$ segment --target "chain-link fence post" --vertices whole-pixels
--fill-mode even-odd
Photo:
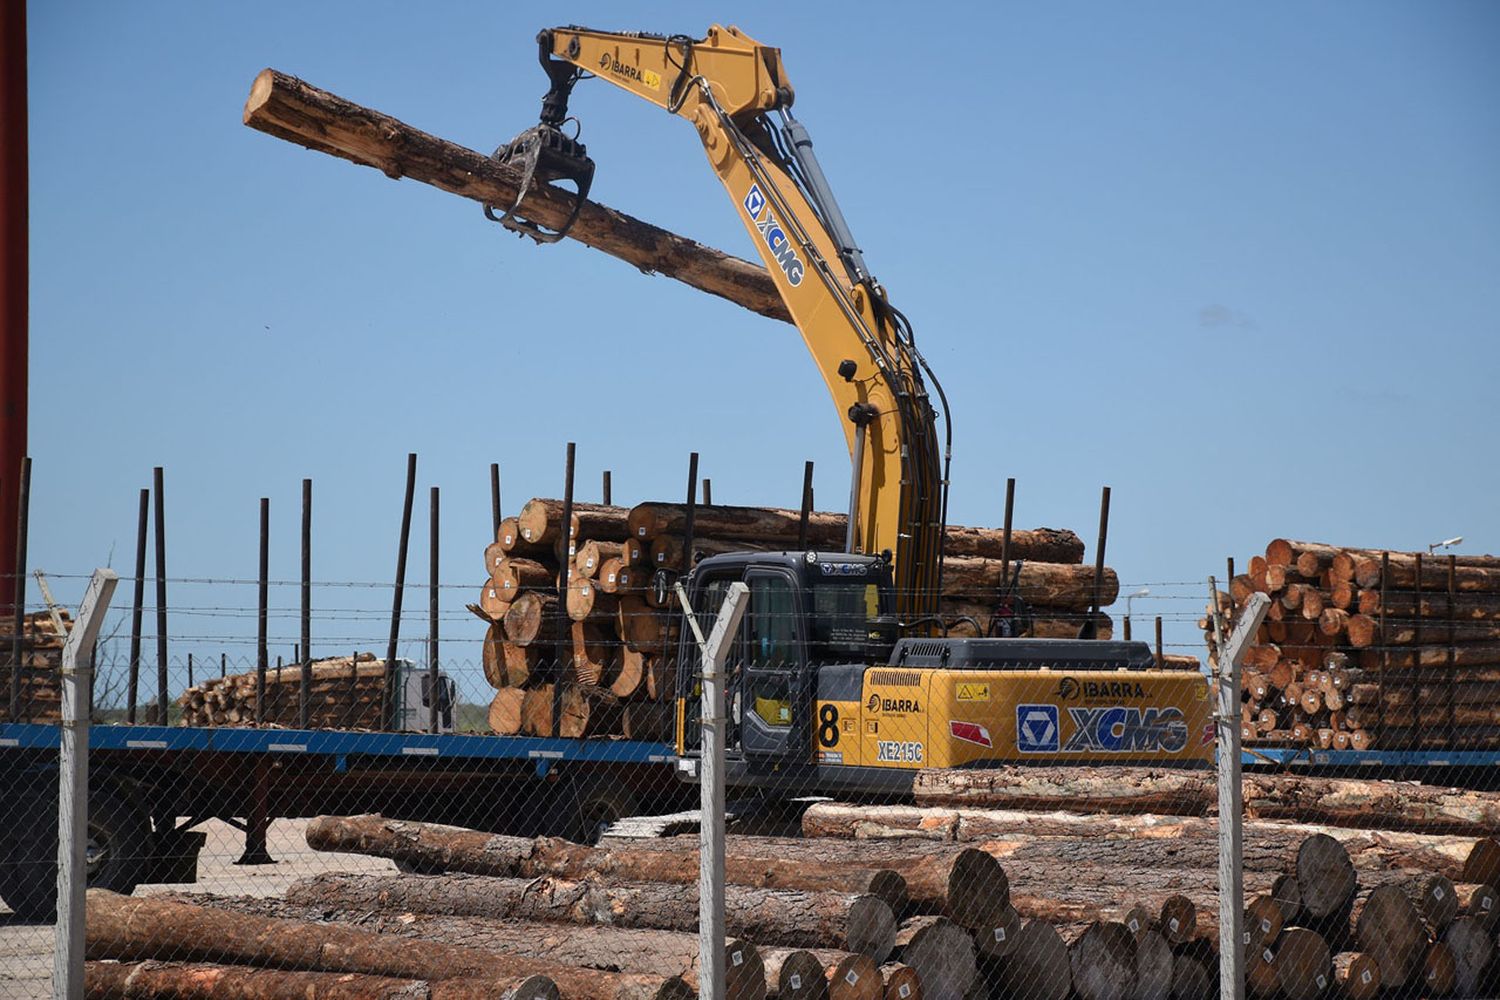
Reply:
[[[1217,728],[1219,933],[1220,961],[1220,997],[1224,1000],[1242,1000],[1246,996],[1243,881],[1243,813],[1241,779],[1241,662],[1270,605],[1268,596],[1256,593],[1247,602],[1232,632],[1227,635],[1215,601],[1214,623],[1218,646],[1216,724]],[[1211,596],[1218,591],[1211,579]]]
[[[86,849],[88,826],[88,760],[91,680],[93,669],[93,648],[119,577],[110,569],[95,569],[81,605],[76,626],[67,635],[62,654],[60,674],[61,689],[60,774],[59,783],[57,913],[55,936],[53,995],[61,1000],[83,996],[84,966],[84,909],[87,878]]]
[[[684,588],[679,581],[675,590],[684,610],[684,618],[700,648],[702,664],[700,791],[699,948],[699,1000],[722,1000],[725,996],[725,813],[726,803],[724,763],[726,713],[723,666],[749,602],[749,588],[743,581],[730,584],[709,637],[705,640]]]

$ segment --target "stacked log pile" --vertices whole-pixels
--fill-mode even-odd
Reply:
[[[382,702],[386,683],[384,662],[369,652],[314,661],[311,667],[312,678],[308,690],[310,728],[382,729]],[[184,726],[239,726],[256,724],[258,715],[258,677],[255,671],[209,679],[184,691],[178,700]],[[286,727],[299,727],[302,671],[299,664],[267,669],[265,680],[265,706],[262,724]]]
[[[486,575],[475,610],[490,623],[483,645],[484,673],[495,691],[489,713],[490,729],[499,734],[551,735],[555,685],[563,685],[558,734],[570,737],[610,735],[659,740],[669,733],[676,633],[669,589],[654,585],[659,573],[675,574],[702,557],[726,552],[796,549],[803,537],[800,512],[787,509],[706,505],[694,508],[691,553],[686,551],[687,507],[681,504],[645,503],[629,508],[575,502],[570,529],[562,531],[562,500],[535,497],[514,517],[505,519],[485,551]],[[1072,531],[1042,528],[1012,531],[1008,549],[999,530],[955,526],[948,528],[942,607],[951,636],[987,635],[1000,595],[1010,580],[1031,611],[1030,635],[1052,638],[1077,637],[1094,603],[1092,567],[1083,566],[1084,545]],[[846,515],[812,511],[806,522],[806,546],[839,551],[845,536]],[[1113,570],[1105,569],[1097,602],[1100,608],[1113,604],[1120,586]],[[1096,618],[1097,638],[1110,638],[1114,623],[1102,611]],[[1196,662],[1174,657],[1165,666],[1196,668]],[[567,594],[558,591],[566,564]]]
[[[59,632],[50,612],[31,613],[24,616],[22,626],[19,696],[16,708],[17,721],[56,725],[61,719],[60,685],[59,672],[63,645],[72,622],[68,611],[59,611],[65,631]],[[4,644],[0,649],[0,697],[8,712],[12,678],[17,669],[12,662],[11,645],[12,626],[7,622]]]
[[[1216,996],[1218,825],[1211,819],[1128,813],[1131,801],[1155,807],[1178,790],[1128,783],[1110,797],[1092,785],[1089,800],[1043,814],[1057,788],[1014,790],[1021,768],[988,783],[946,783],[932,771],[920,799],[946,801],[946,806],[867,806],[815,803],[802,816],[806,841],[783,849],[787,858],[833,853],[820,845],[835,837],[845,857],[870,865],[968,843],[1006,862],[1011,900],[1023,933],[1051,941],[1044,958],[988,965],[980,959],[993,995],[1051,997]],[[1500,927],[1500,841],[1369,828],[1385,821],[1419,816],[1408,807],[1374,812],[1351,799],[1343,813],[1312,813],[1327,820],[1359,822],[1363,828],[1268,820],[1247,822],[1243,857],[1248,993],[1255,997],[1493,996],[1496,972],[1495,933]],[[1470,800],[1471,828],[1500,831],[1500,803],[1493,794],[1428,790]],[[1053,986],[1025,988],[1022,979],[1038,979]],[[1092,812],[1107,800],[1109,813]]]
[[[1335,749],[1491,749],[1500,743],[1500,557],[1387,552],[1276,539],[1218,597],[1221,615],[1230,620],[1253,592],[1270,596],[1270,609],[1244,662],[1241,734],[1247,742]]]
[[[803,814],[803,838],[732,835],[726,841],[727,996],[732,1000],[914,1000],[1206,998],[1217,996],[1217,838],[1212,821],[963,807],[964,823],[932,824],[934,808],[820,802]],[[389,876],[330,872],[295,882],[281,898],[185,896],[137,901],[91,892],[87,927],[91,982],[140,974],[178,990],[149,995],[216,997],[171,986],[191,977],[242,977],[255,968],[448,982],[453,997],[467,997],[468,980],[506,981],[540,975],[565,997],[677,998],[697,989],[697,836],[603,841],[597,848],[366,816],[318,818],[306,830],[315,850],[384,857],[435,874]],[[1261,820],[1247,824],[1244,860],[1249,994],[1261,999],[1391,995],[1490,996],[1500,904],[1500,841]],[[177,962],[223,963],[217,972],[138,964],[170,955]]]

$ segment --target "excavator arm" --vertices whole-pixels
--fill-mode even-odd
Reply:
[[[713,26],[704,38],[599,32],[570,26],[543,31],[538,37],[542,63],[554,85],[543,102],[543,124],[562,125],[570,89],[586,71],[693,123],[711,166],[732,200],[826,383],[838,412],[852,459],[849,550],[873,554],[891,552],[898,613],[909,627],[927,623],[938,613],[948,456],[947,441],[940,442],[923,375],[925,367],[906,319],[888,303],[884,290],[870,275],[814,155],[808,131],[790,115],[794,94],[777,49],[762,45],[733,27]]]

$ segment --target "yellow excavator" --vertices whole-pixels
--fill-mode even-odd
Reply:
[[[1206,764],[1212,757],[1214,735],[1205,679],[1195,672],[1159,670],[1144,643],[1020,638],[946,638],[939,615],[951,432],[941,387],[917,348],[912,327],[870,272],[819,164],[808,130],[791,114],[795,95],[778,51],[731,27],[713,26],[703,38],[595,31],[569,25],[539,33],[539,59],[550,81],[539,124],[496,151],[496,158],[522,168],[526,180],[514,206],[486,206],[486,214],[509,228],[549,242],[562,237],[524,218],[517,210],[531,185],[570,181],[584,199],[595,171],[584,145],[566,131],[571,90],[582,79],[600,78],[691,122],[830,391],[850,450],[852,469],[846,551],[716,554],[695,563],[685,581],[692,606],[708,628],[731,582],[748,583],[751,601],[730,659],[727,770],[731,784],[835,790],[902,791],[915,768],[977,766],[1004,761]],[[678,751],[689,774],[698,745],[697,646],[682,629],[676,705]],[[927,382],[938,394],[945,421],[941,440]]]

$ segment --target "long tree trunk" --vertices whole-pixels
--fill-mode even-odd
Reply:
[[[87,893],[86,950],[88,958],[139,961],[166,954],[182,961],[224,962],[298,970],[341,972],[414,979],[453,979],[476,978],[515,980],[538,975],[551,978],[564,996],[589,1000],[693,1000],[694,994],[679,977],[654,974],[632,975],[566,966],[479,949],[414,941],[393,949],[389,937],[341,927],[260,917],[160,899],[124,897],[98,889]]]
[[[85,962],[83,1000],[559,1000],[558,988],[544,976],[531,976],[515,982],[487,979],[418,980],[334,972],[282,970],[229,965],[148,960],[122,963],[95,961]]]
[[[604,919],[616,925],[690,931],[698,926],[697,886],[645,883],[607,884],[550,877],[530,880],[463,875],[445,875],[422,878],[330,873],[296,881],[286,892],[287,901],[305,905],[326,905],[337,909],[364,908],[585,924]],[[896,925],[889,905],[871,895],[773,890],[731,885],[726,888],[726,928],[729,933],[761,943],[800,947],[830,947],[868,954],[879,962],[890,954]]]
[[[697,842],[668,841],[678,849],[639,849],[623,844],[607,849],[589,847],[554,838],[530,839],[483,833],[460,828],[363,815],[344,817],[317,817],[305,827],[307,845],[318,851],[366,854],[404,862],[421,868],[491,876],[531,878],[547,874],[576,880],[595,875],[635,882],[697,883]],[[907,880],[890,868],[841,866],[777,857],[773,846],[760,853],[742,853],[735,838],[730,838],[725,877],[732,885],[876,895],[898,913],[905,911],[908,898]]]
[[[1200,857],[1217,853],[1218,824],[1216,818],[1149,815],[1100,815],[902,806],[864,806],[830,802],[811,805],[802,816],[802,829],[807,839],[787,848],[795,857],[813,857],[821,838],[866,840],[871,850],[854,855],[861,863],[884,864],[882,840],[910,845],[913,838],[943,842],[1001,840],[1007,844],[1079,840],[1106,846],[1161,843],[1164,850]],[[1500,863],[1494,875],[1466,876],[1465,864],[1476,844],[1472,836],[1415,833],[1404,831],[1332,827],[1314,824],[1251,820],[1244,823],[1246,868],[1268,865],[1267,870],[1281,870],[1287,849],[1309,836],[1323,832],[1343,843],[1357,869],[1424,869],[1464,882],[1500,881]]]
[[[1055,767],[1011,767],[962,770],[927,769],[918,773],[913,789],[918,804],[994,806],[1016,808],[1198,815],[1215,806],[1217,797],[1210,772],[1144,768],[1117,768],[1104,771]],[[1242,778],[1246,815],[1252,818],[1273,818],[1354,826],[1484,835],[1500,830],[1500,794],[1404,783],[1254,774]]]
[[[423,132],[389,116],[358,105],[278,71],[266,69],[256,77],[244,109],[244,124],[289,142],[375,168],[393,178],[408,177],[484,204],[509,207],[520,192],[521,172],[482,154]],[[666,275],[770,317],[791,321],[779,293],[765,269],[591,201],[586,200],[568,237],[628,262],[643,272]],[[564,224],[576,201],[570,193],[542,184],[532,189],[519,211],[525,218],[555,229]]]

